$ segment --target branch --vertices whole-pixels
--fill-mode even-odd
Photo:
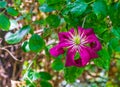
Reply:
[[[8,49],[4,48],[0,48],[0,50],[3,50],[9,53],[12,58],[17,61],[22,62],[24,61],[22,60],[18,60]]]

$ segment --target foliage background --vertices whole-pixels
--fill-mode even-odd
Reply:
[[[120,22],[119,24],[120,16],[120,0],[1,0],[0,3],[0,87],[19,87],[23,86],[28,87],[71,87],[69,86],[78,87],[119,87],[120,83],[120,52]],[[93,60],[85,67],[64,67],[66,54],[61,55],[57,58],[52,57],[49,53],[49,49],[55,45],[58,41],[58,32],[63,32],[68,30],[73,27],[77,29],[77,26],[81,26],[85,28],[93,28],[102,45],[102,50],[98,52],[99,58]]]

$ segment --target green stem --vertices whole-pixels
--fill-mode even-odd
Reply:
[[[85,16],[83,20],[82,27],[83,29],[84,27],[87,16]]]
[[[94,0],[89,2],[86,4],[90,4],[96,1]]]
[[[28,67],[25,72],[24,77],[23,75],[23,79],[27,77],[26,72],[27,74],[27,72],[30,68],[32,65],[34,60],[37,58],[38,54],[36,54],[32,61],[30,63]]]

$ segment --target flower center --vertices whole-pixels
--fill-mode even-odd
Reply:
[[[80,44],[80,38],[77,34],[77,36],[74,36],[73,40],[77,46],[78,45]]]

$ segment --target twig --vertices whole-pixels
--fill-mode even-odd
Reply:
[[[16,80],[15,79],[16,74],[15,76],[16,73],[16,60],[15,63],[13,65],[13,71],[12,76],[12,80]]]
[[[8,49],[4,48],[0,48],[0,50],[4,50],[9,53],[12,58],[17,61],[22,62],[24,61],[22,60],[18,60]]]
[[[97,75],[92,75],[90,72],[86,71],[87,72],[89,76],[96,78],[98,77],[102,79],[109,80],[107,78]]]

